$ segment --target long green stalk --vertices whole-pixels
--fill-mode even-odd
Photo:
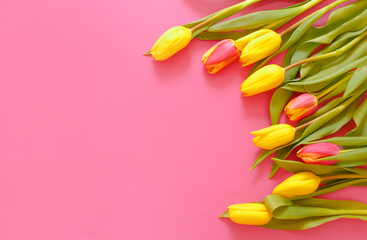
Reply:
[[[246,7],[262,0],[246,0],[242,2],[241,2],[230,7],[224,9],[220,11],[208,18],[202,22],[191,28],[192,33],[192,37],[194,37],[204,31],[208,28],[213,24],[237,13]]]

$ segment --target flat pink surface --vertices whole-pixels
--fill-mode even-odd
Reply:
[[[192,21],[238,1],[232,0],[132,0],[1,0],[0,5],[0,185],[0,240],[99,240],[152,239],[156,240],[289,239],[366,239],[367,223],[359,220],[338,220],[314,229],[296,232],[278,231],[251,226],[241,226],[217,217],[231,204],[261,200],[290,173],[281,170],[272,180],[266,179],[271,166],[269,159],[252,172],[248,171],[259,150],[252,145],[250,132],[269,125],[268,108],[271,93],[243,99],[238,88],[248,72],[238,62],[213,77],[206,73],[200,61],[201,55],[214,43],[195,40],[186,49],[167,61],[158,63],[140,54],[149,49],[160,34],[170,27]],[[352,187],[326,196],[335,199],[364,200],[367,196],[366,188]],[[287,0],[271,1],[264,0],[243,12],[287,6],[296,1]]]

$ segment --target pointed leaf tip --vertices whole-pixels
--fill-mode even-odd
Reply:
[[[226,211],[218,217],[222,218],[228,218],[229,217],[228,214],[228,210]]]

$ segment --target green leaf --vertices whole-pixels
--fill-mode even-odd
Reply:
[[[366,27],[367,19],[367,12],[366,7],[362,1],[358,1],[343,8],[336,10],[331,14],[327,24],[321,27],[317,28],[310,28],[308,32],[304,34],[304,36],[297,45],[296,49],[292,52],[286,54],[285,58],[291,58],[290,63],[294,63],[307,58],[318,47],[323,44],[329,44],[335,39],[339,36],[347,32],[358,31]],[[290,79],[294,78],[299,70],[299,66],[290,71]],[[340,60],[344,57],[333,58],[333,59],[338,59],[339,64],[347,62]],[[330,59],[323,61],[330,64],[334,61]],[[339,65],[343,66],[343,64]]]
[[[269,24],[292,18],[296,16],[302,12],[306,10],[305,5],[312,1],[305,1],[304,4],[298,4],[282,9],[274,10],[260,11],[248,14],[232,19],[219,23],[210,27],[207,31],[214,32],[223,32],[236,31],[256,28],[260,28]]]
[[[345,146],[350,146],[354,147],[359,146],[367,146],[367,137],[335,137],[333,138],[326,139],[310,142],[304,144],[312,144],[322,142],[327,142],[332,143],[336,145]],[[356,112],[360,109],[358,108]]]
[[[237,32],[210,32],[206,31],[199,34],[195,37],[201,40],[216,40],[231,39],[236,40],[240,38],[253,32],[254,31],[258,30],[259,29],[256,29],[252,30],[248,30]]]
[[[363,11],[366,9],[367,3],[366,1],[357,1],[332,12],[326,24],[320,27],[311,27],[314,23],[324,15],[331,8],[326,7],[317,11],[314,15],[311,16],[296,29],[290,36],[285,36],[288,40],[284,42],[279,50],[264,60],[255,64],[252,71],[256,71],[267,63],[268,61],[281,52],[289,48],[284,58],[283,66],[287,66],[298,61],[306,58],[319,46],[324,43],[317,43],[314,39],[329,33],[334,36],[329,36],[329,43],[331,42],[332,37],[336,38],[342,32],[337,32],[340,27],[345,23],[361,16],[363,16]],[[294,79],[299,70],[299,66],[290,71],[286,72],[286,80]],[[297,42],[297,46],[293,45]]]
[[[366,204],[354,201],[345,201],[335,200],[317,199],[313,198],[301,200],[295,200],[291,201],[287,198],[277,195],[272,194],[265,197],[264,202],[273,216],[272,220],[267,224],[262,226],[267,228],[287,230],[297,230],[306,229],[318,226],[326,222],[340,218],[355,218],[363,220],[367,220],[367,206]]]
[[[306,78],[299,81],[290,83],[284,86],[284,88],[293,91],[304,92],[305,88],[312,92],[316,92],[320,91],[330,84],[334,79],[341,76],[351,70],[357,67],[359,64],[367,59],[367,57],[358,58],[356,59],[352,59],[356,56],[348,56],[350,57],[345,59],[344,58],[345,62],[338,62],[327,68],[321,71],[316,74]],[[367,40],[365,43],[367,44]]]
[[[311,141],[325,137],[336,132],[340,129],[351,120],[354,112],[358,105],[359,101],[361,97],[359,97],[350,103],[342,102],[348,106],[342,111],[336,111],[340,113],[333,118],[330,118],[330,115],[335,115],[330,113],[329,117],[326,117],[321,120],[315,122],[315,126],[312,124],[307,128],[303,134],[303,138],[301,142],[302,143]]]
[[[302,219],[314,217],[328,216],[345,215],[362,215],[367,216],[367,204],[362,203],[354,201],[346,201],[334,200],[318,199],[314,198],[299,200],[291,201],[287,198],[277,195],[272,194],[265,197],[264,201],[270,212],[272,212],[273,217],[277,219],[289,220],[294,219]]]
[[[320,176],[321,175],[328,175],[347,174],[351,172],[339,166],[328,165],[330,166],[324,165],[311,164],[307,164],[297,161],[289,160],[285,160],[274,158],[273,157],[274,162],[282,168],[290,172],[295,173],[299,172],[308,171]]]
[[[273,161],[272,167],[271,170],[269,177],[269,179],[273,177],[277,171],[278,171],[279,167],[276,162]]]
[[[297,220],[282,220],[273,218],[268,224],[261,226],[263,227],[271,229],[284,230],[303,230],[313,228],[321,225],[327,222],[342,218],[357,218],[363,220],[367,220],[367,217],[363,216],[347,215],[337,215],[339,216],[318,217],[309,218]]]
[[[344,167],[351,167],[367,165],[367,158],[363,158],[365,159],[358,159],[342,160],[338,161],[337,165]]]
[[[353,32],[348,32],[344,33],[339,36],[329,45],[315,54],[314,53],[313,57],[318,56],[335,51],[342,47],[343,47],[355,38],[367,30],[367,26],[361,30]],[[325,59],[321,61],[311,62],[307,64],[302,65],[301,67],[301,71],[300,71],[302,78],[304,78],[308,75],[313,75],[322,70],[323,65],[329,64],[339,57],[336,57],[334,58]]]
[[[354,120],[356,124],[356,128],[346,134],[347,137],[358,136],[363,136],[367,137],[367,101],[364,101],[359,107],[356,111],[353,116],[353,120]],[[365,145],[366,145],[364,141],[360,142],[360,146]],[[358,138],[359,140],[363,140],[365,138]],[[356,145],[351,145],[354,146]]]
[[[251,170],[253,169],[259,164],[273,153],[278,150],[276,149],[272,150],[262,150],[255,161],[250,169]]]
[[[352,79],[350,80],[346,90],[345,89],[344,97],[348,97],[352,95],[354,91],[356,91],[367,79],[367,73],[366,75],[367,67],[367,58],[363,61],[362,61],[358,67],[353,75]]]
[[[226,211],[222,214],[218,217],[227,218],[229,217],[228,212],[228,210]]]
[[[282,112],[288,101],[291,97],[293,95],[293,91],[290,91],[286,89],[280,88],[278,88],[274,93],[271,99],[270,106],[270,110],[271,124],[274,125],[278,123]]]
[[[319,100],[319,104],[332,98],[344,92],[348,84],[348,81],[347,81],[345,82],[344,82],[340,85],[327,94],[321,99]],[[337,82],[333,82],[332,85],[338,83],[338,80]],[[345,77],[342,77],[342,81],[343,79]],[[327,87],[325,90],[326,90],[329,88]]]
[[[345,168],[346,170],[350,172],[360,174],[358,175],[363,175],[367,176],[367,169],[359,167],[352,167],[348,168]]]
[[[294,197],[290,199],[295,200],[311,198],[317,196],[318,196],[332,192],[342,189],[349,186],[354,186],[363,183],[367,183],[367,179],[351,179],[353,180],[347,179],[348,180],[343,179],[332,183],[333,184],[328,184],[324,186],[319,187],[319,189],[313,193],[302,196]]]
[[[330,115],[326,118],[317,121],[306,128],[297,131],[295,140],[291,143],[285,146],[283,146],[277,149],[278,151],[275,158],[283,159],[287,158],[287,157],[294,148],[304,143],[320,139],[338,131],[342,127],[351,120],[354,111],[357,107],[360,97],[354,100],[352,99],[343,102],[347,107],[342,111],[338,110],[339,114],[338,113],[335,117],[335,113],[333,114],[334,118],[330,118]],[[324,109],[334,105],[334,103],[339,103],[338,99],[335,99],[327,105],[320,109],[312,118],[318,117],[320,113],[324,111]],[[302,124],[303,120],[299,123]]]
[[[321,160],[333,160],[344,161],[348,161],[357,160],[366,159],[367,155],[367,147],[363,148],[359,148],[347,150],[346,152],[342,152],[337,155],[323,158],[319,159]]]

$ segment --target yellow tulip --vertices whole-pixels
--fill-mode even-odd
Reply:
[[[262,29],[264,30],[259,30],[252,33],[244,37],[237,40],[236,45],[242,52],[240,59],[244,66],[246,66],[256,62],[269,56],[278,50],[281,44],[282,40],[280,35],[272,30],[268,29]]]
[[[285,72],[283,68],[275,64],[271,64],[264,67],[260,69],[248,77],[241,85],[241,91],[243,94],[243,96],[252,96],[270,90],[279,86],[284,80],[285,76]]]
[[[274,149],[275,148],[289,143],[294,139],[296,130],[295,129],[295,128],[290,125],[286,124],[277,124],[257,131],[251,132],[255,137],[253,140],[253,144],[263,149],[270,150]]]
[[[228,207],[228,215],[230,219],[234,222],[239,224],[254,225],[262,225],[266,224],[270,221],[272,217],[271,213],[267,210],[266,206],[262,203],[246,203],[244,204],[240,204],[232,205]]]
[[[182,26],[177,26],[168,30],[162,35],[159,38],[155,43],[151,50],[145,55],[151,54],[155,60],[160,61],[166,60],[185,47],[190,43],[192,36],[191,30]]]
[[[281,183],[276,187],[274,189],[272,193],[275,194],[281,195],[285,197],[290,197],[301,196],[309,194],[314,192],[318,189],[319,185],[321,182],[321,178],[310,172],[299,172],[290,177]]]

